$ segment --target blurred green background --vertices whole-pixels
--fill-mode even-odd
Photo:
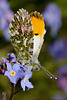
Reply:
[[[63,90],[59,89],[57,85],[57,80],[53,79],[50,79],[45,73],[42,69],[39,71],[33,71],[33,75],[31,79],[30,80],[34,86],[34,88],[29,90],[28,92],[27,90],[24,92],[25,91],[21,91],[14,96],[14,100],[53,100],[53,98],[56,94],[60,93],[64,95],[65,95]],[[52,2],[57,4],[61,9],[62,13],[62,26],[58,33],[58,37],[62,37],[66,39],[67,39],[67,0],[8,0],[8,1],[10,4],[11,9],[16,13],[16,12],[19,8],[23,8],[27,10],[29,13],[36,10],[36,11],[40,11],[38,12],[42,13],[44,9],[47,4]],[[47,68],[51,73],[58,77],[57,68],[62,65],[67,64],[67,59],[59,62],[54,60],[48,53],[47,50],[49,44],[54,40],[50,35],[49,31],[48,29],[44,39],[44,43],[39,56],[39,60],[42,66]],[[7,53],[11,53],[12,52],[16,54],[10,42],[5,41],[2,31],[0,31],[0,58],[1,60],[1,56],[6,57],[7,57]],[[2,75],[0,75],[0,98],[1,96],[2,91],[6,91],[7,95],[7,100],[9,100],[10,92],[11,89],[10,86],[9,80]],[[20,89],[21,87],[20,88],[20,84],[19,82],[16,86],[16,91]],[[60,100],[59,98],[58,100]]]

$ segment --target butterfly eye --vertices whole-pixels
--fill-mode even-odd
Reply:
[[[40,34],[36,33],[35,33],[36,36]]]

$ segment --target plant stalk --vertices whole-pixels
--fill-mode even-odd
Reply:
[[[13,100],[15,89],[15,84],[12,83],[11,86],[11,93],[10,100]]]

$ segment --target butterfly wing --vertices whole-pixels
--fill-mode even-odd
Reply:
[[[19,59],[26,60],[30,59],[33,55],[33,44],[34,40],[33,35],[33,29],[30,16],[27,11],[22,8],[21,10],[20,8],[18,12],[17,10],[17,12],[12,20],[12,21],[9,28],[9,32],[12,44],[14,48],[17,53],[17,57],[18,55]]]

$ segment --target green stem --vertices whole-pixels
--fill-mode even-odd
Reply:
[[[12,83],[11,86],[12,84],[11,89],[11,93],[10,100],[13,100],[15,88],[15,84]]]
[[[14,93],[14,95],[21,91],[23,89],[18,90],[18,91]]]

